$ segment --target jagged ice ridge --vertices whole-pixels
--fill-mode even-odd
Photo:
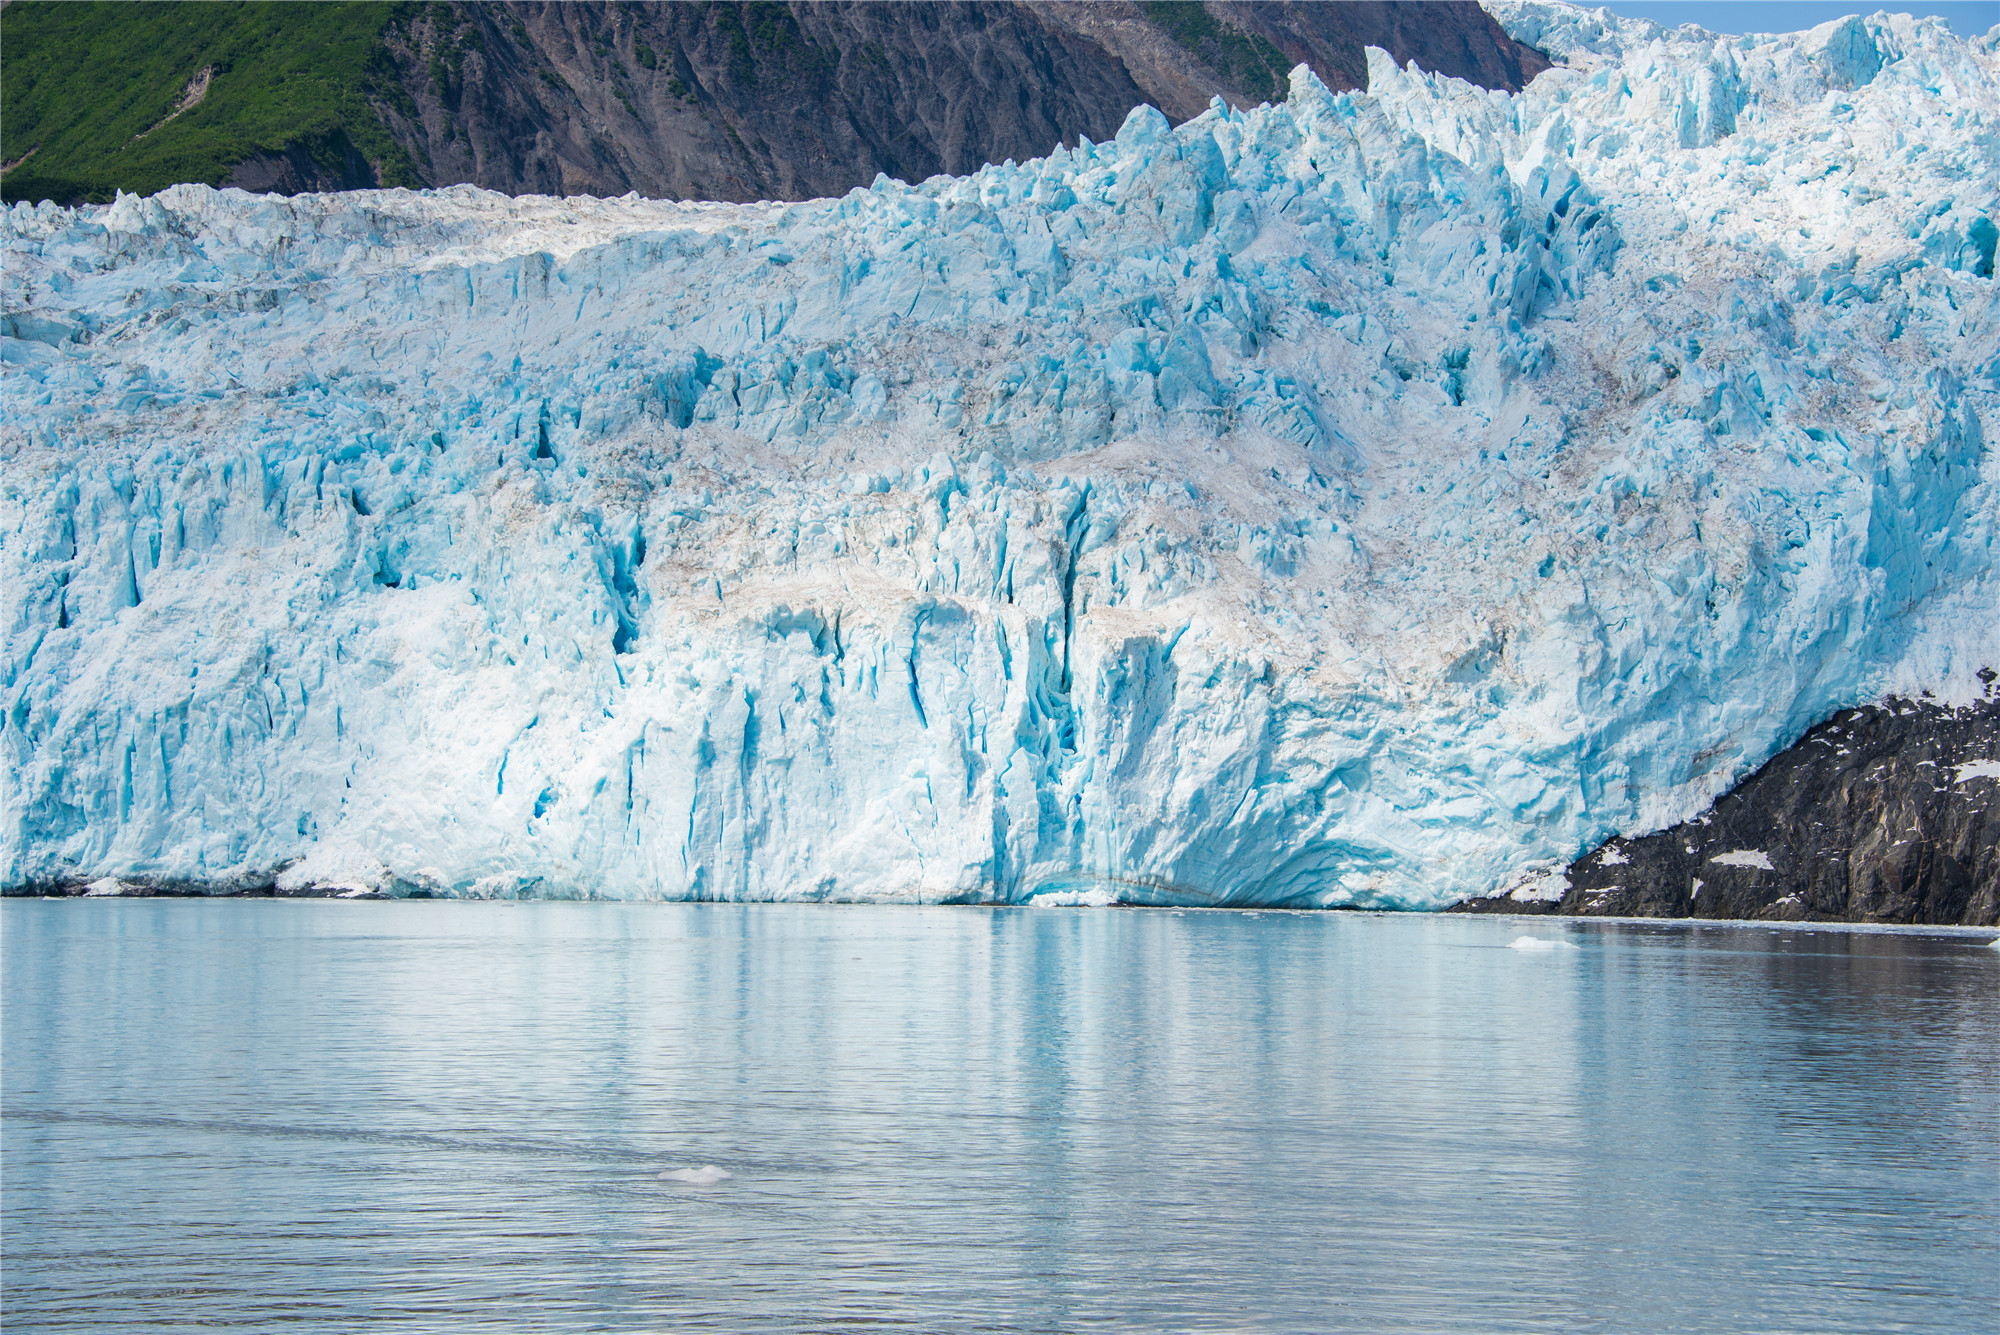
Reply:
[[[4,465],[0,465],[0,881],[130,878],[493,894],[1430,906],[1540,876],[1603,838],[1682,820],[1832,710],[1894,690],[1972,695],[2000,637],[1993,564],[2000,341],[1993,275],[2000,71],[1995,40],[1883,15],[1784,38],[1728,39],[1541,3],[1506,3],[1503,23],[1568,62],[1512,97],[1372,59],[1368,93],[1332,96],[1301,66],[1284,105],[1169,125],[1142,107],[1110,144],[802,205],[734,206],[390,191],[284,199],[189,187],[79,210],[20,205],[5,213]]]

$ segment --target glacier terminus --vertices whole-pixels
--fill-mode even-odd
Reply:
[[[0,384],[0,881],[506,896],[1246,904],[1427,908],[1540,878],[1604,840],[1681,822],[1834,711],[1896,692],[1969,700],[2000,661],[1994,542],[2000,418],[2000,33],[1959,39],[1940,22],[1877,14],[1785,37],[1725,37],[1529,0],[1495,0],[1504,27],[1562,62],[1510,96],[1371,57],[1367,91],[1333,95],[1301,65],[1283,104],[1169,122],[1142,106],[1111,142],[806,204],[736,205],[389,190],[283,198],[188,186],[78,209],[20,204],[4,212],[5,369]]]

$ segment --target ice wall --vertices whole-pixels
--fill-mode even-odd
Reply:
[[[2000,652],[1993,565],[2000,347],[1993,278],[2000,74],[1995,42],[1882,15],[1780,39],[1724,39],[1550,5],[1508,4],[1502,21],[1570,62],[1512,98],[1374,60],[1368,93],[1332,96],[1302,68],[1285,105],[1169,125],[1141,108],[1111,144],[798,206],[725,206],[397,191],[283,199],[187,187],[81,210],[18,206],[5,215],[4,462],[0,462],[0,880],[123,878],[634,897],[1073,898],[1429,907],[1534,875],[1603,838],[1680,820],[1830,711],[1894,689],[1965,693]]]

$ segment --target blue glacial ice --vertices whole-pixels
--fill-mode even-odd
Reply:
[[[1142,107],[1109,144],[806,204],[749,206],[391,191],[278,199],[185,186],[100,207],[6,210],[0,498],[0,882],[174,880],[461,894],[1428,906],[1537,879],[1601,839],[1682,820],[1830,711],[1895,690],[1965,696],[2000,655],[1994,574],[2000,338],[1993,272],[2000,165],[2000,43],[1897,17],[1848,20],[1784,38],[1724,38],[1550,4],[1504,3],[1502,22],[1566,61],[1513,97],[1371,59],[1368,92],[1333,96],[1302,67],[1282,106],[1210,112],[1178,128]]]

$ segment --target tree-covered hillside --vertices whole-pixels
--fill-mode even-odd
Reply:
[[[239,164],[255,154],[300,151],[333,165],[358,150],[385,184],[419,184],[407,153],[386,131],[370,100],[407,100],[380,35],[399,7],[380,3],[54,3],[47,0],[17,0],[0,11],[0,157],[9,167],[0,183],[5,199],[109,200],[116,188],[145,194],[182,181],[220,185]]]

